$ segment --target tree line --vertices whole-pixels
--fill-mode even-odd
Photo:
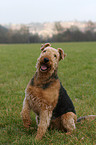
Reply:
[[[22,26],[20,30],[14,30],[8,29],[0,25],[0,43],[36,43],[53,42],[67,42],[84,41],[96,41],[96,33],[95,29],[96,29],[95,25],[91,22],[89,22],[88,26],[87,24],[86,30],[84,32],[80,31],[78,27],[74,26],[70,27],[69,29],[65,29],[61,26],[60,22],[56,22],[54,26],[55,33],[56,32],[58,33],[52,35],[54,36],[51,37],[44,38],[41,36],[37,34],[39,33],[34,34],[30,33],[28,28],[26,26]]]

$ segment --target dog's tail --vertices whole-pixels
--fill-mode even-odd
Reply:
[[[94,120],[96,117],[96,115],[89,115],[87,116],[79,117],[77,120],[77,122],[79,122],[83,120],[90,120],[88,119]]]

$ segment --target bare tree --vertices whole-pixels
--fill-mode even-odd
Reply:
[[[64,26],[63,28],[60,22],[55,22],[54,26],[54,30],[55,30],[57,34],[60,33],[62,33],[64,30]]]

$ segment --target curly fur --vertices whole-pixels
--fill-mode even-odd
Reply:
[[[51,44],[47,43],[41,46],[41,52],[40,56],[37,61],[36,68],[36,72],[32,79],[29,82],[25,91],[25,98],[23,102],[23,106],[21,114],[22,116],[23,123],[26,128],[29,128],[31,123],[30,115],[30,111],[32,110],[35,112],[36,116],[36,120],[38,127],[37,132],[36,139],[42,139],[42,138],[46,131],[49,126],[51,127],[49,128],[56,128],[59,130],[63,130],[69,132],[73,131],[76,127],[75,126],[76,120],[77,122],[76,112],[73,104],[66,91],[63,87],[57,75],[58,65],[59,61],[65,57],[64,51],[60,48],[56,49],[51,47]]]

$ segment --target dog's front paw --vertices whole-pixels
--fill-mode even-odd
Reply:
[[[23,124],[25,128],[29,129],[31,124],[30,121],[23,120]]]
[[[42,139],[42,136],[40,135],[36,135],[35,140],[37,140],[37,141]]]

